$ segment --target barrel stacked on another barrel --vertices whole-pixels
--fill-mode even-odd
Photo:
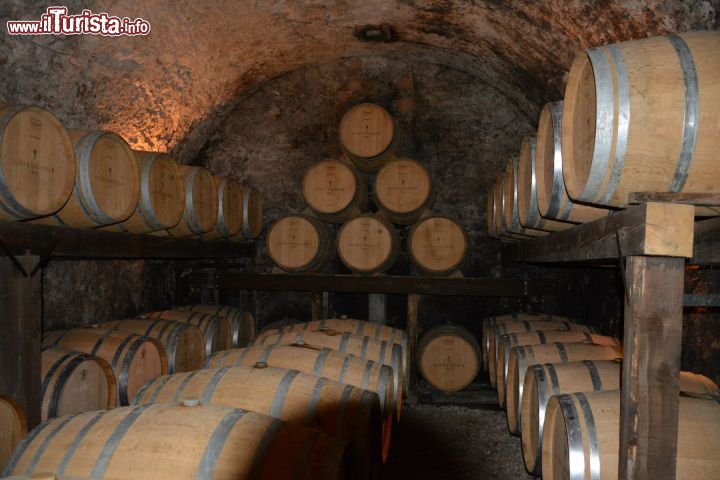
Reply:
[[[532,313],[518,313],[484,319],[482,339],[482,364],[498,394],[498,402],[506,411],[510,434],[521,436],[524,463],[529,473],[550,479],[569,478],[603,479],[617,478],[618,471],[620,383],[623,351],[621,342],[616,338],[599,335],[592,328],[555,315]],[[719,466],[712,451],[720,444],[720,389],[706,377],[681,371],[681,412],[678,460],[678,472],[685,478],[708,478]],[[695,447],[691,434],[698,436],[708,443],[690,454]]]
[[[406,251],[415,271],[423,274],[447,276],[460,271],[468,252],[468,236],[457,220],[430,212],[434,197],[430,172],[418,161],[396,155],[399,141],[396,123],[389,113],[378,105],[362,103],[348,110],[340,122],[340,141],[344,156],[339,159],[325,159],[314,164],[305,173],[302,184],[302,193],[308,209],[302,213],[286,215],[277,219],[268,231],[267,242],[268,255],[278,268],[289,273],[309,273],[321,271],[337,253],[342,264],[353,273],[368,275],[385,273],[395,264],[401,249],[401,238],[406,237]],[[367,195],[372,183],[372,195]],[[332,234],[338,224],[337,235]],[[370,207],[370,197],[375,208]]]

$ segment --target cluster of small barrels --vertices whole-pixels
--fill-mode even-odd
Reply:
[[[67,130],[52,113],[40,107],[0,103],[0,221],[20,221],[85,229],[96,228],[119,232],[213,239],[245,240],[257,237],[262,229],[263,215],[260,194],[254,189],[244,187],[233,179],[213,175],[202,167],[179,165],[168,154],[132,150],[125,140],[115,133],[104,131],[85,131]]]
[[[487,231],[492,238],[523,239],[539,236],[607,216],[612,210],[628,206],[629,194],[636,192],[676,192],[707,193],[719,191],[720,169],[716,153],[720,148],[720,89],[716,81],[720,68],[720,32],[693,32],[625,42],[587,50],[577,54],[569,72],[564,100],[545,105],[541,111],[537,133],[523,138],[518,158],[511,159],[487,195]],[[717,208],[697,206],[696,216],[720,215]]]
[[[393,424],[399,419],[403,388],[406,378],[407,335],[402,331],[359,320],[333,319],[268,328],[256,336],[254,319],[248,311],[225,306],[199,305],[146,314],[139,318],[111,322],[91,328],[52,332],[43,338],[43,423],[26,435],[18,406],[8,399],[0,399],[0,417],[5,425],[17,426],[9,435],[0,435],[0,468],[4,463],[6,475],[34,476],[46,474],[59,478],[127,478],[150,479],[191,478],[233,479],[237,478],[362,479],[378,478],[379,468],[387,458]]]
[[[302,187],[303,197],[309,208],[304,212],[281,217],[268,229],[267,248],[269,256],[280,269],[289,273],[310,273],[322,270],[337,252],[339,259],[350,271],[360,274],[377,274],[385,272],[393,266],[400,250],[401,234],[407,235],[407,254],[416,271],[430,275],[450,275],[460,269],[467,255],[468,239],[463,228],[456,220],[430,212],[434,196],[430,174],[420,162],[408,158],[394,156],[399,142],[395,121],[386,110],[374,104],[364,103],[353,107],[343,116],[339,129],[344,158],[320,160],[305,172]],[[369,213],[368,186],[372,183],[372,197],[378,212]],[[331,228],[332,224],[340,225],[335,242]],[[398,232],[402,227],[408,227],[406,232]]]
[[[481,345],[483,367],[497,391],[499,405],[506,410],[508,428],[511,434],[521,437],[523,459],[528,472],[548,480],[567,479],[618,479],[621,378],[623,349],[620,339],[597,334],[592,328],[558,316],[533,313],[517,313],[484,319]],[[688,372],[680,372],[680,413],[677,472],[679,478],[712,478],[720,468],[716,452],[720,445],[720,388],[706,377]]]

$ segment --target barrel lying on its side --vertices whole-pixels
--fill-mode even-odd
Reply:
[[[0,425],[2,425],[2,432],[0,435],[0,473],[2,472],[9,461],[12,453],[27,433],[27,421],[25,413],[22,407],[13,399],[9,397],[0,395]]]
[[[154,312],[147,314],[148,318],[156,318],[192,324],[200,329],[204,339],[206,356],[216,351],[225,350],[231,348],[232,344],[232,328],[229,321],[225,318],[199,312],[180,311],[172,310],[165,310],[167,311]]]

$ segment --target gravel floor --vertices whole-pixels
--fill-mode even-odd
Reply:
[[[384,479],[442,479],[475,480],[479,479],[522,480],[537,478],[527,474],[523,464],[520,439],[509,435],[506,424],[505,413],[498,409],[475,409],[453,406],[416,405],[404,406],[400,425],[395,426],[389,460],[384,469]]]

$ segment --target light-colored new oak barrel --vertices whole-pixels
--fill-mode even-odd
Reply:
[[[387,271],[396,261],[400,246],[399,236],[395,228],[386,220],[377,215],[365,214],[354,217],[343,224],[338,233],[336,245],[338,256],[344,265],[353,272],[365,274],[381,273]]]
[[[213,179],[217,192],[218,205],[217,220],[213,229],[206,233],[202,234],[202,238],[210,240],[215,239],[227,239],[235,237],[241,234],[243,223],[243,218],[245,205],[243,200],[244,190],[240,183],[232,179],[213,175]]]
[[[623,347],[577,343],[555,343],[543,345],[532,345],[515,347],[511,350],[506,381],[506,408],[508,425],[510,433],[519,436],[522,419],[521,407],[523,399],[524,380],[527,370],[536,364],[553,363],[566,363],[587,360],[610,360],[623,359]]]
[[[268,336],[256,341],[251,345],[257,347],[275,345],[305,345],[318,348],[329,348],[341,353],[351,354],[389,366],[393,369],[393,382],[396,396],[401,399],[408,372],[403,368],[403,354],[402,347],[396,343],[384,340],[379,340],[368,336],[356,335],[350,332],[343,332],[327,329],[320,331],[300,331]]]
[[[385,164],[377,174],[374,185],[374,200],[382,215],[393,223],[404,225],[408,225],[417,221],[425,210],[430,208],[434,199],[434,195],[430,173],[420,162],[407,158],[402,157]]]
[[[522,225],[520,221],[518,199],[518,181],[519,159],[514,157],[507,162],[504,178],[503,195],[503,209],[505,225],[509,233],[522,235],[530,237],[545,236],[548,232],[535,228],[529,228]]]
[[[545,218],[541,216],[538,204],[537,165],[537,140],[535,135],[528,135],[523,138],[518,159],[517,184],[517,205],[520,224],[525,227],[548,231],[561,231],[573,227],[572,223],[558,221]]]
[[[153,338],[157,340],[162,344],[168,359],[168,374],[197,370],[203,366],[206,357],[205,344],[203,335],[199,328],[189,323],[159,319],[149,319],[134,318],[103,323],[99,327],[129,332]]]
[[[459,270],[467,258],[469,243],[467,233],[461,224],[457,221],[448,217],[436,215],[432,215],[423,218],[413,225],[408,234],[407,247],[407,253],[414,267],[424,274],[442,276],[446,276]]]
[[[73,193],[63,208],[52,216],[33,221],[39,223],[80,228],[92,228],[119,223],[129,218],[137,208],[140,192],[140,180],[138,167],[133,153],[128,144],[117,134],[104,131],[93,131],[89,132],[70,130],[69,134],[74,146],[76,165]]]
[[[212,174],[207,170],[201,167],[178,165],[178,169],[184,185],[184,211],[181,219],[176,226],[167,230],[168,234],[175,237],[187,237],[205,234],[215,229],[218,217],[218,194]]]
[[[266,241],[267,252],[271,259],[277,267],[288,273],[310,273],[315,272],[323,268],[331,258],[333,253],[333,238],[331,232],[324,223],[315,218],[302,214],[292,214],[278,218],[268,230]]]
[[[540,331],[521,333],[513,333],[499,336],[497,343],[492,344],[489,358],[490,368],[489,372],[495,375],[500,407],[505,407],[505,387],[511,349],[518,346],[537,345],[553,343],[584,343],[622,347],[622,342],[617,338],[590,333],[586,331],[571,330],[569,331]]]
[[[41,417],[43,421],[50,418],[115,407],[117,403],[117,386],[114,372],[108,363],[102,358],[59,347],[43,348],[41,362],[41,394],[42,398]]]
[[[166,374],[168,370],[167,356],[160,342],[150,337],[142,336],[127,332],[96,328],[86,328],[48,332],[43,337],[43,349],[58,346],[99,357],[109,363],[115,375],[117,387],[117,404],[121,406],[129,405],[137,392],[146,382],[160,375]]]
[[[480,371],[480,361],[481,350],[473,333],[463,327],[455,325],[441,325],[430,329],[424,333],[418,345],[418,369],[423,378],[434,388],[446,392],[455,392],[463,389],[472,383]]]
[[[562,132],[563,173],[568,193],[572,199],[596,204],[623,207],[627,205],[629,193],[640,191],[663,192],[719,192],[720,173],[717,154],[720,149],[720,85],[716,82],[720,72],[720,31],[686,33],[625,42],[586,50],[577,54],[569,72],[563,107]],[[704,214],[718,214],[718,209],[704,209]]]
[[[392,157],[398,145],[398,138],[394,120],[387,111],[378,105],[367,103],[361,103],[350,108],[342,117],[339,128],[339,134],[341,146],[346,157],[352,161],[358,169],[367,172],[375,172]]]
[[[200,330],[203,336],[206,357],[216,351],[225,350],[232,347],[232,327],[230,323],[226,318],[212,315],[201,312],[193,312],[172,310],[148,313],[148,318],[152,318],[168,320],[192,324]]]
[[[377,394],[372,392],[291,369],[270,367],[265,363],[259,362],[252,366],[225,367],[217,369],[207,369],[161,377],[149,382],[136,397],[133,404],[178,403],[188,399],[197,399],[203,404],[211,404],[244,409],[317,429],[329,435],[345,439],[352,443],[359,460],[358,464],[364,471],[363,478],[374,478],[381,456],[382,441],[380,408]]]
[[[316,163],[305,172],[302,183],[302,192],[304,200],[317,217],[326,222],[341,224],[349,218],[362,212],[367,201],[367,192],[364,178],[348,163],[336,160],[328,159]]]
[[[244,347],[256,338],[256,322],[255,317],[250,310],[226,305],[205,305],[200,304],[196,305],[191,305],[181,308],[196,312],[206,313],[226,318],[231,323],[232,331],[232,348],[238,348]]]
[[[6,396],[0,395],[0,425],[3,425],[0,429],[0,473],[4,470],[9,461],[12,454],[16,447],[27,434],[27,421],[25,413],[22,407],[13,399]]]
[[[616,480],[618,476],[620,405],[620,390],[600,392],[573,393],[552,397],[547,408],[542,448],[542,461],[543,479],[552,480],[565,479]],[[680,395],[676,479],[681,480],[692,480],[716,478],[720,468],[720,403],[715,399],[695,398]]]
[[[62,124],[52,113],[40,107],[0,103],[0,220],[22,220],[51,215],[63,207],[72,193],[76,167],[72,141]]]
[[[153,152],[133,151],[138,166],[140,179],[140,195],[135,212],[126,221],[104,228],[108,230],[136,233],[148,233],[165,230],[174,227],[179,223],[184,211],[184,185],[176,163],[169,154]]]
[[[71,478],[154,480],[200,479],[229,480],[244,478],[278,479],[293,478],[308,480],[348,478],[352,454],[346,441],[328,436],[314,430],[254,412],[214,405],[154,404],[121,408],[52,419],[35,428],[16,450],[5,473],[9,475],[16,474],[50,473]]]
[[[540,214],[544,217],[555,220],[579,223],[586,223],[607,216],[610,210],[594,207],[573,202],[568,196],[563,177],[563,163],[561,143],[562,135],[562,115],[563,101],[546,104],[542,109],[538,123],[536,153],[536,174],[537,204]]]
[[[542,443],[545,414],[548,402],[553,395],[557,395],[578,392],[592,392],[621,389],[621,362],[606,360],[586,361],[563,364],[537,364],[526,370],[523,391],[521,433],[524,460],[528,471],[537,475],[542,475]],[[680,391],[691,395],[719,396],[720,388],[709,378],[689,372],[680,372]]]

